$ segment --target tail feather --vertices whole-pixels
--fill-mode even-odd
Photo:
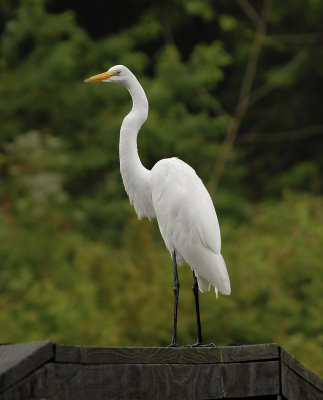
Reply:
[[[210,284],[207,280],[202,277],[198,275],[196,275],[197,277],[199,290],[202,292],[205,292],[210,290]]]
[[[199,288],[201,292],[208,291],[210,286],[211,285],[215,287],[215,291],[229,296],[231,292],[230,281],[225,263],[223,258],[220,253],[216,254],[211,250],[204,248],[203,252],[199,251],[194,251],[194,249],[191,249],[189,263],[195,272],[198,277]]]
[[[229,295],[231,294],[231,290],[230,281],[225,263],[225,262],[221,254],[216,254],[216,266],[217,271],[216,276],[217,274],[216,280],[218,283],[218,285],[214,285],[222,294]]]

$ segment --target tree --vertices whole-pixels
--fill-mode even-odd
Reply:
[[[128,202],[119,173],[118,140],[120,123],[132,105],[128,93],[120,87],[82,84],[83,79],[116,64],[125,64],[133,70],[144,86],[150,102],[150,115],[139,137],[139,150],[143,163],[150,169],[159,158],[178,156],[193,166],[211,190],[222,228],[224,254],[232,282],[233,294],[216,301],[213,292],[200,297],[206,338],[217,343],[276,341],[316,371],[320,371],[319,349],[322,344],[320,272],[322,231],[321,134],[320,91],[322,64],[320,25],[323,5],[316,1],[306,4],[236,1],[200,1],[132,2],[131,11],[123,20],[116,18],[125,6],[121,3],[108,4],[111,22],[99,27],[97,16],[69,3],[47,3],[35,0],[22,0],[15,2],[2,2],[0,8],[3,18],[0,55],[0,113],[2,117],[0,137],[0,244],[1,274],[0,325],[7,327],[0,335],[0,341],[24,341],[50,338],[55,341],[89,344],[132,345],[167,345],[170,337],[172,284],[169,258],[156,227],[137,220]],[[181,285],[179,339],[183,344],[195,341],[194,308],[189,268],[180,270]]]

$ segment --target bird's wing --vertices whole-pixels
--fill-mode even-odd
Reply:
[[[200,244],[219,255],[221,248],[221,239],[219,226],[217,216],[210,196],[204,185],[193,169],[188,165],[182,161],[176,158],[162,160],[157,163],[152,170],[150,184],[153,203],[161,232],[168,248],[170,251],[169,245],[183,248],[192,244]]]
[[[226,294],[230,294],[230,282],[225,263],[221,254],[221,241],[219,225],[213,203],[210,196],[205,187],[192,168],[180,160],[173,158],[159,161],[152,170],[150,176],[150,186],[153,204],[161,233],[169,251],[175,250],[180,259],[184,259],[192,268],[198,276],[201,291],[208,290],[210,284],[214,286],[216,291]]]

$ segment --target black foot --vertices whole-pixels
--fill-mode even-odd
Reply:
[[[167,346],[170,347],[179,347],[179,345],[175,342],[171,342],[171,344]]]
[[[192,345],[187,345],[184,347],[216,347],[216,345],[214,343],[206,344],[198,342]]]

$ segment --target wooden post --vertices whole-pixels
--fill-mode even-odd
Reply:
[[[302,365],[276,344],[270,344],[205,348],[127,348],[56,345],[48,341],[44,342],[0,346],[0,400],[50,400],[151,399],[231,399],[238,398],[299,400],[310,399],[323,399],[323,383],[321,379]]]

